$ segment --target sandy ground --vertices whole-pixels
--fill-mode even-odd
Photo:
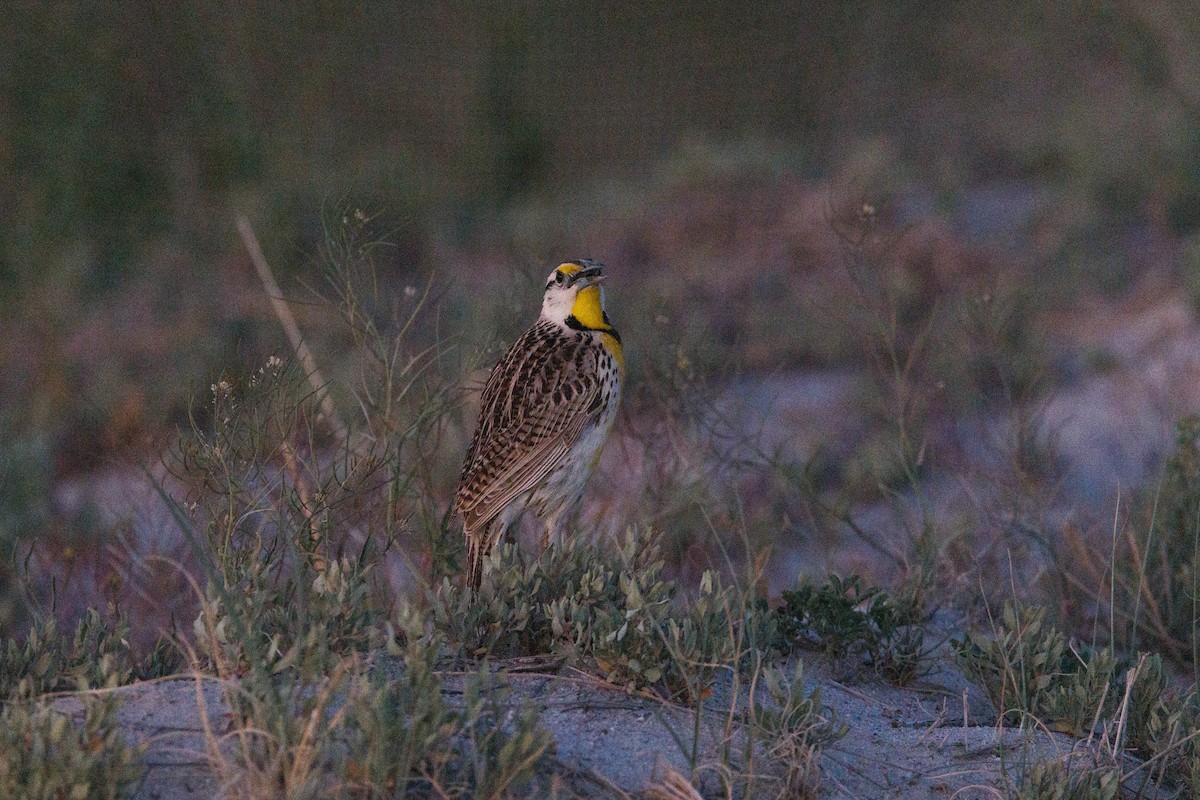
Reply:
[[[1085,764],[1101,746],[1042,729],[1023,731],[998,725],[993,709],[943,654],[936,658],[933,671],[914,687],[901,689],[870,681],[850,687],[834,679],[820,657],[805,658],[806,689],[821,688],[823,704],[849,731],[820,755],[821,798],[996,798],[1033,765],[1053,759]],[[745,708],[746,696],[733,703],[727,686],[716,685],[702,712],[695,773],[679,743],[691,749],[695,718],[691,709],[634,695],[568,669],[561,674],[506,673],[499,683],[512,690],[504,704],[512,711],[529,704],[540,711],[542,724],[553,736],[556,744],[549,768],[559,779],[563,797],[606,798],[637,796],[672,768],[691,776],[702,797],[725,797],[717,779],[723,745],[731,737],[736,769],[744,731],[736,724],[729,726],[730,705]],[[126,737],[147,746],[145,779],[134,795],[135,800],[196,800],[228,796],[237,785],[237,775],[216,775],[209,767],[206,742],[221,738],[229,724],[221,686],[210,678],[179,678],[121,688],[119,719]],[[451,705],[461,702],[462,674],[443,674],[444,695]],[[380,656],[374,667],[397,674],[403,663]],[[79,714],[78,701],[64,698],[59,707]],[[777,768],[767,759],[757,769]],[[1161,796],[1144,787],[1142,797]]]

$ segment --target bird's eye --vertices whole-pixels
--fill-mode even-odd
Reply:
[[[566,277],[564,273],[560,272],[556,272],[554,280],[556,284],[560,285],[564,283]]]

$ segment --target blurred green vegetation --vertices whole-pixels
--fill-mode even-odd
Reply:
[[[1143,267],[1122,255],[1122,243],[1131,235],[1195,235],[1200,220],[1200,8],[1180,0],[1145,5],[1129,0],[1059,4],[864,0],[816,3],[785,13],[776,4],[707,0],[682,10],[673,3],[276,3],[20,2],[0,14],[0,361],[0,558],[12,562],[18,539],[46,523],[48,483],[140,441],[147,430],[184,419],[189,395],[228,365],[286,349],[268,312],[245,299],[254,286],[232,223],[239,211],[253,219],[271,263],[289,279],[317,275],[309,264],[324,242],[323,216],[331,205],[367,208],[390,234],[383,291],[400,290],[463,259],[502,256],[521,269],[557,256],[593,255],[598,218],[647,229],[719,178],[736,187],[790,177],[963,220],[970,229],[973,190],[1015,181],[1048,193],[1029,220],[1001,233],[1023,236],[1025,254],[1061,293],[1123,290]],[[628,236],[629,296],[651,297],[636,310],[684,321],[703,361],[720,364],[723,349],[746,347],[756,368],[835,360],[856,352],[794,307],[794,295],[820,288],[789,280],[814,257],[798,245],[773,272],[758,271],[757,253],[724,262],[715,225],[654,244]],[[739,307],[718,292],[670,293],[667,282],[737,275],[733,296],[796,320],[793,340],[765,348]],[[462,296],[450,293],[446,312],[454,322],[473,318]],[[715,310],[711,319],[666,305],[687,301]],[[771,207],[771,197],[732,196]],[[470,332],[480,344],[492,330]]]
[[[994,175],[1033,176],[1064,188],[1077,214],[1158,215],[1179,230],[1200,225],[1200,80],[1187,68],[1200,57],[1200,15],[1187,3],[1087,2],[1046,7],[1040,3],[862,2],[813,4],[798,13],[782,13],[774,5],[708,0],[684,16],[670,3],[559,4],[221,3],[176,6],[92,1],[52,4],[16,3],[0,21],[0,115],[7,135],[0,159],[4,238],[0,243],[0,271],[9,297],[21,297],[39,282],[73,280],[86,295],[116,288],[141,266],[147,246],[167,234],[186,238],[197,260],[229,245],[228,207],[247,206],[301,239],[322,198],[347,193],[384,201],[397,218],[424,211],[449,229],[488,209],[583,180],[628,178],[667,155],[690,137],[763,138],[805,153],[804,171],[825,176],[882,141],[895,182],[928,182],[953,206],[956,193]]]

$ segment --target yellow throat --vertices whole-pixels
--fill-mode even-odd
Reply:
[[[601,291],[599,285],[593,285],[580,290],[577,294],[572,309],[572,314],[585,328],[599,330],[611,329],[611,326],[605,318],[601,300]]]
[[[622,347],[619,339],[615,334],[615,329],[606,318],[601,301],[601,288],[597,285],[591,285],[579,291],[573,305],[571,314],[583,328],[600,332],[602,345],[617,361],[623,372],[625,365]]]

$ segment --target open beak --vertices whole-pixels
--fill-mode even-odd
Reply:
[[[601,274],[603,266],[597,265],[584,268],[572,276],[571,286],[578,284],[582,289],[602,282],[606,278]]]

